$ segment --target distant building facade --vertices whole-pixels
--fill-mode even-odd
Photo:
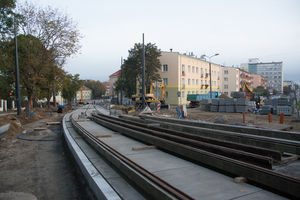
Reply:
[[[110,94],[110,83],[108,82],[103,82],[103,84],[106,90],[105,91],[104,97],[105,96],[109,96]]]
[[[267,79],[267,83],[266,84],[267,88],[272,88],[276,90],[281,93],[282,93],[283,89],[283,62],[260,62],[258,58],[254,59],[249,59],[248,63],[241,64],[241,69],[242,69],[254,74],[259,74],[263,76]]]
[[[239,91],[240,89],[240,83],[239,79],[240,73],[240,69],[233,67],[222,67],[222,88],[221,92],[228,96],[230,96],[232,91]]]
[[[259,74],[251,74],[252,79],[251,84],[252,88],[256,88],[260,86],[264,88],[265,90],[267,87],[267,81],[266,77],[263,76]]]
[[[161,69],[159,73],[162,79],[162,82],[167,85],[166,90],[166,103],[171,104],[187,104],[187,94],[197,94],[208,93],[210,90],[209,66],[209,62],[203,60],[196,57],[191,54],[188,55],[170,51],[171,52],[161,52],[161,56],[159,58],[161,65]],[[212,91],[221,91],[221,82],[220,78],[222,73],[221,66],[213,63],[211,63],[211,67],[212,75],[211,73],[212,83]]]
[[[76,92],[76,101],[79,102],[82,97],[83,102],[84,101],[87,101],[92,99],[92,90],[85,86],[83,86],[79,89],[80,90]]]
[[[114,96],[116,95],[115,88],[115,84],[118,79],[119,73],[120,75],[120,70],[117,71],[109,76],[109,96]]]

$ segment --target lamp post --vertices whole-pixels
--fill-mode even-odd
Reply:
[[[211,58],[215,56],[216,56],[220,55],[217,53],[211,56],[209,56],[205,55],[205,54],[200,57],[202,58],[206,58],[204,57],[209,58],[209,71],[210,85],[210,99],[212,99],[212,85],[211,70]]]

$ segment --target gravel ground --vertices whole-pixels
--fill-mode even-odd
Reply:
[[[65,144],[60,125],[46,125],[46,121],[61,121],[62,114],[52,113],[46,114],[44,118],[22,126],[19,125],[21,124],[15,117],[11,123],[11,129],[4,141],[0,141],[0,199],[6,199],[10,195],[15,196],[11,199],[27,199],[28,196],[36,197],[38,199],[79,199],[92,199],[77,171],[69,152]],[[21,136],[22,138],[39,139],[52,139],[55,141],[27,141],[16,139],[16,135],[25,129],[29,134]],[[45,128],[45,130],[34,131],[34,128]],[[7,118],[1,121],[10,121]]]

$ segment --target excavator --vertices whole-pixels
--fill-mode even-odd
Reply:
[[[246,92],[246,98],[248,98],[248,100],[252,101],[256,101],[256,103],[260,105],[264,104],[264,98],[260,99],[261,98],[257,95],[255,93],[253,89],[254,88],[252,88],[245,82],[244,82],[241,89],[242,91]]]
[[[165,97],[166,89],[166,85],[162,83],[159,83],[157,86],[157,89],[160,90],[160,98],[156,97],[155,96],[153,93],[153,89],[155,89],[156,88],[156,84],[155,83],[151,83],[149,90],[149,93],[145,94],[145,101],[149,107],[151,103],[160,103],[162,109],[164,108],[168,108],[169,106],[169,105],[165,103]],[[138,94],[134,95],[132,95],[132,101],[135,105],[135,107],[140,107],[142,104],[142,95]]]

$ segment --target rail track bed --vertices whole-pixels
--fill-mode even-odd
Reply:
[[[88,119],[78,118],[80,111],[66,117],[66,129],[70,129],[71,136],[82,151],[88,148],[85,153],[89,161],[96,161],[91,163],[110,188],[118,199],[223,199],[246,199],[250,198],[271,199],[286,199],[282,195],[291,198],[299,198],[300,179],[276,172],[274,168],[284,161],[283,151],[276,149],[259,147],[247,144],[196,134],[178,129],[174,130],[163,126],[160,120],[128,117],[115,117],[102,114],[101,108],[101,112],[93,112]],[[234,183],[233,178],[237,176],[241,176],[266,189],[244,183]]]

